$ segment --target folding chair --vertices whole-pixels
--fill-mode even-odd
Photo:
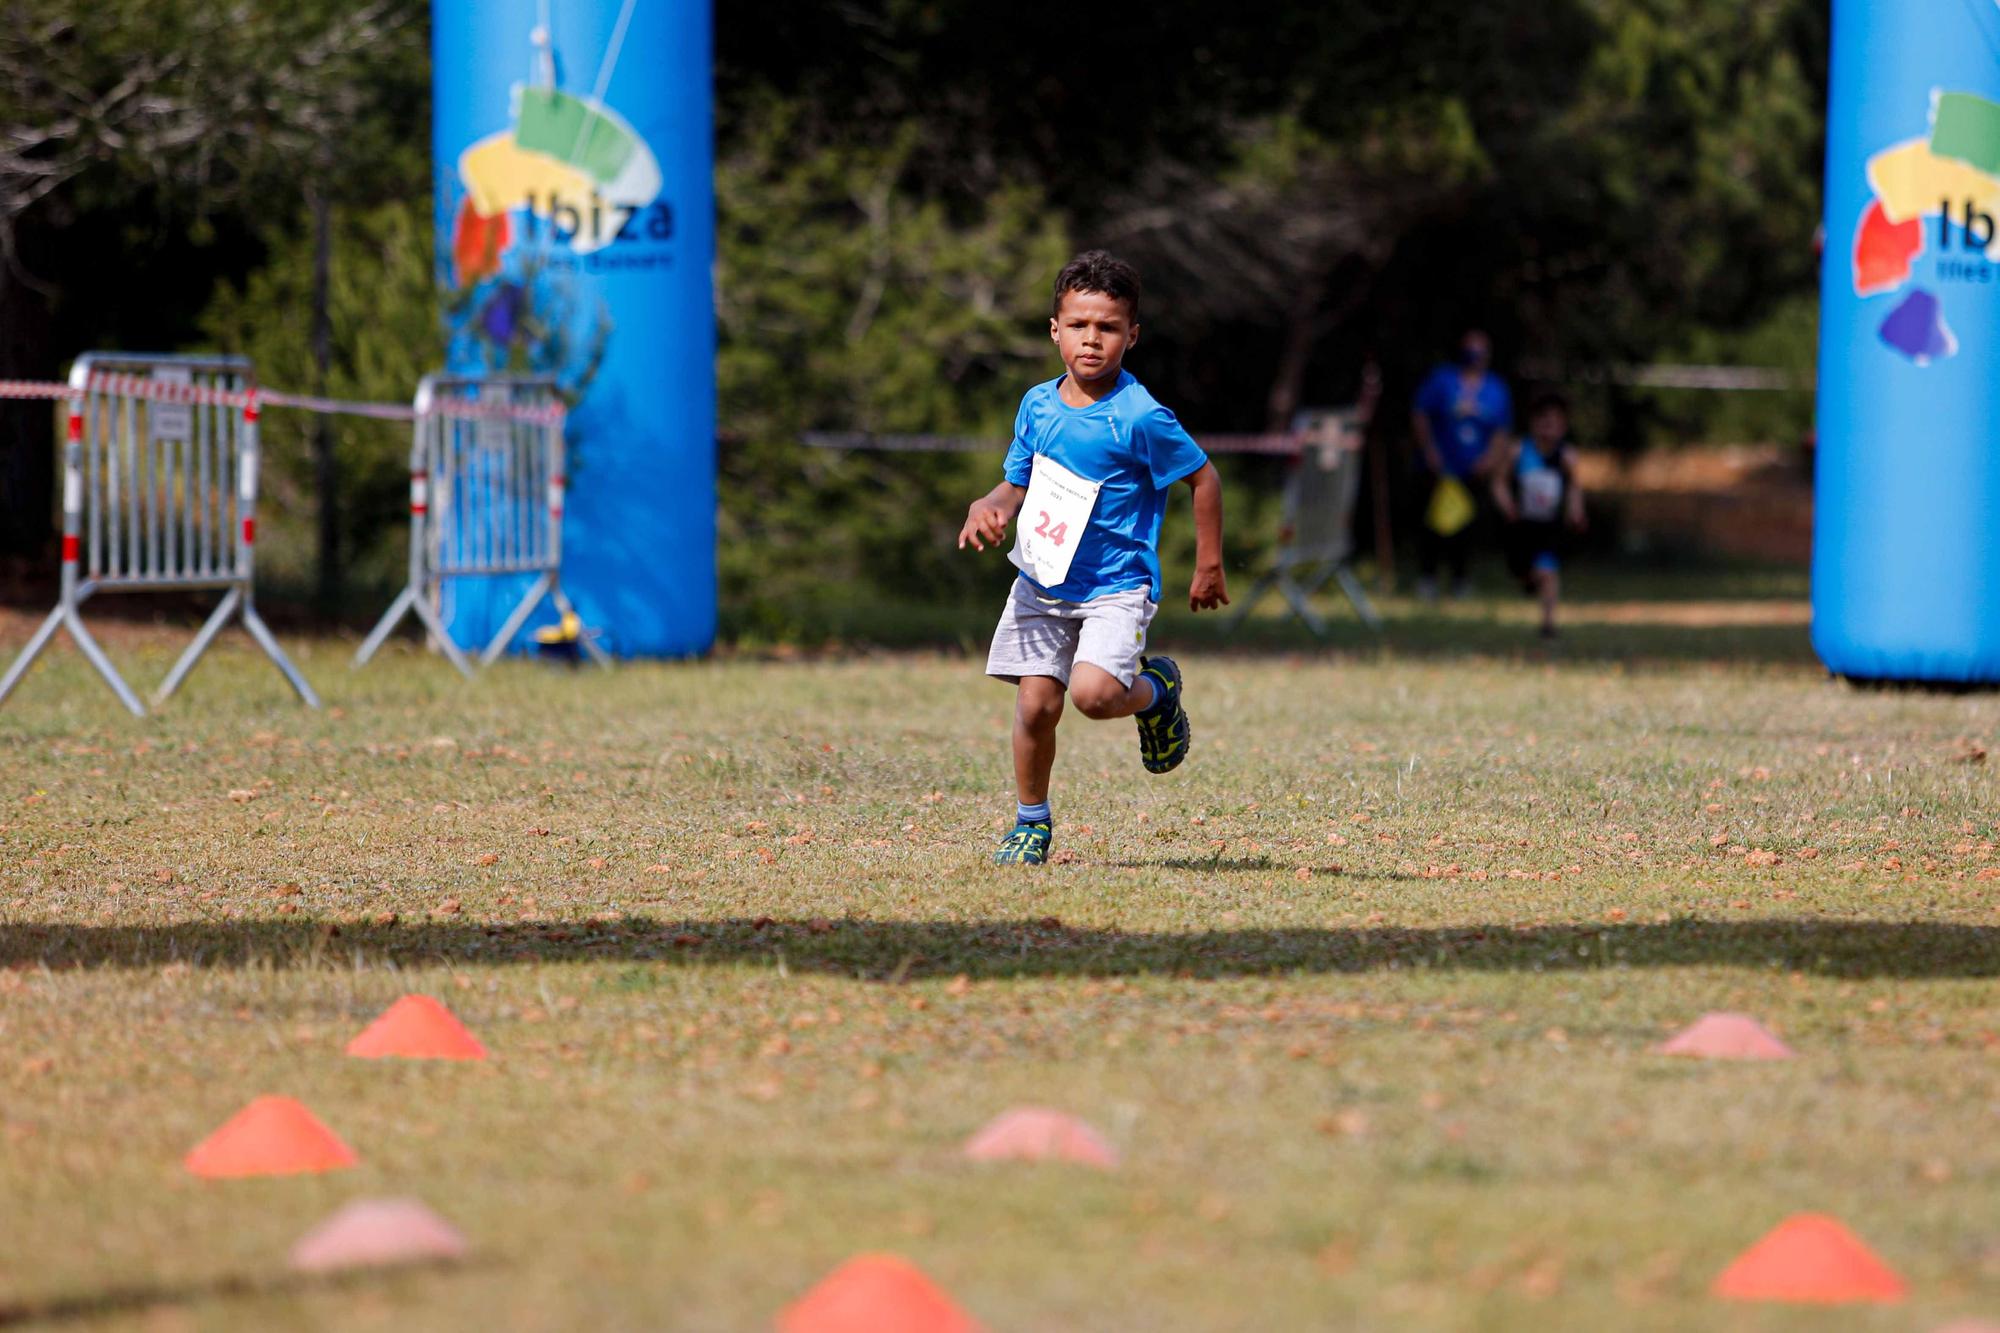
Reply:
[[[1353,552],[1352,522],[1363,468],[1362,427],[1356,409],[1313,409],[1300,412],[1292,423],[1302,449],[1288,474],[1282,499],[1286,537],[1277,553],[1273,568],[1259,579],[1241,603],[1230,625],[1232,631],[1241,625],[1258,602],[1275,588],[1296,616],[1318,637],[1325,638],[1330,627],[1309,601],[1328,581],[1337,581],[1362,623],[1379,632],[1383,625],[1349,563]]]

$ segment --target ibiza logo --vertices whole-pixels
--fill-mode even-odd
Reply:
[[[1929,134],[1889,146],[1869,159],[1865,170],[1873,195],[1857,225],[1853,249],[1853,284],[1857,296],[1895,298],[1876,329],[1879,342],[1919,367],[1955,355],[1960,348],[1939,289],[1956,285],[1990,285],[2000,280],[2000,247],[1996,247],[1996,215],[2000,215],[2000,104],[1970,92],[1940,90],[1932,94]]]
[[[666,256],[601,255],[611,248],[672,240],[675,218],[670,204],[658,199],[663,178],[651,146],[600,96],[580,96],[555,87],[555,64],[544,29],[530,36],[536,51],[537,83],[513,88],[511,125],[472,143],[458,156],[457,177],[465,192],[454,220],[452,259],[455,284],[462,289],[500,272],[517,239],[551,250],[560,267],[562,254],[575,257],[570,264],[591,269],[652,265]]]

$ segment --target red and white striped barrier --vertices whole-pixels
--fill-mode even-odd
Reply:
[[[171,696],[225,624],[238,618],[307,705],[318,707],[318,699],[256,613],[252,592],[258,487],[260,395],[249,363],[241,357],[144,356],[96,352],[77,359],[66,387],[13,381],[0,384],[0,398],[57,398],[68,403],[64,450],[61,588],[58,604],[0,682],[0,702],[5,700],[58,629],[65,629],[123,704],[138,717],[147,711],[85,627],[81,605],[96,592],[221,591],[223,599],[155,693],[156,704]]]
[[[554,380],[544,377],[431,375],[421,382],[408,416],[415,422],[410,467],[410,566],[408,583],[358,650],[355,666],[365,665],[405,616],[414,613],[452,664],[469,677],[474,669],[446,631],[437,601],[444,580],[533,574],[534,580],[481,654],[480,665],[490,664],[510,644],[545,598],[568,620],[575,615],[560,582],[566,480],[562,423]],[[610,660],[588,633],[579,645],[603,666]]]
[[[413,405],[348,400],[299,394],[252,386],[239,389],[206,384],[158,380],[147,373],[90,371],[84,389],[139,401],[248,410],[258,407],[288,408],[320,414],[341,414],[404,422],[417,420],[421,412]],[[424,413],[447,418],[512,420],[540,424],[562,423],[567,411],[559,399],[529,404],[452,399],[437,399]],[[61,401],[71,398],[78,390],[70,384],[0,379],[0,399]]]
[[[569,613],[559,582],[565,408],[552,379],[426,379],[412,404],[360,402],[259,387],[244,358],[90,353],[74,362],[68,383],[0,379],[0,400],[61,402],[68,405],[64,453],[61,594],[56,607],[0,681],[3,703],[56,632],[65,628],[123,704],[137,716],[147,711],[83,624],[81,604],[98,591],[220,590],[224,598],[155,694],[155,704],[173,693],[223,626],[238,617],[309,707],[319,701],[257,615],[252,596],[261,414],[272,407],[413,423],[417,442],[412,475],[412,586],[406,593],[460,669],[471,670],[442,632],[426,583],[445,575],[531,573],[539,579],[484,656],[490,662],[545,596]],[[362,654],[364,659],[406,607],[401,600]],[[434,515],[426,492],[435,485],[445,514]]]

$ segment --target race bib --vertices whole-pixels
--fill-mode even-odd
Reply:
[[[1045,454],[1033,457],[1031,478],[1026,499],[1017,519],[1015,544],[1010,556],[1012,563],[1045,589],[1065,583],[1078,544],[1084,535],[1102,483],[1089,481],[1066,469]]]
[[[1544,468],[1526,472],[1520,475],[1520,506],[1522,517],[1528,521],[1541,522],[1551,521],[1557,517],[1563,494],[1563,479],[1561,473],[1553,469]]]

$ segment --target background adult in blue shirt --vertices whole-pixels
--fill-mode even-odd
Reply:
[[[1503,379],[1491,371],[1492,345],[1482,330],[1469,329],[1461,337],[1453,361],[1436,366],[1423,381],[1415,400],[1411,424],[1425,478],[1424,501],[1439,478],[1451,477],[1463,482],[1475,499],[1485,487],[1472,484],[1487,474],[1496,459],[1504,457],[1511,443],[1513,408],[1510,390]],[[1453,580],[1453,596],[1465,595],[1475,523],[1446,537],[1420,521],[1418,546],[1420,570],[1419,595],[1426,600],[1435,599],[1440,565],[1448,567]]]

